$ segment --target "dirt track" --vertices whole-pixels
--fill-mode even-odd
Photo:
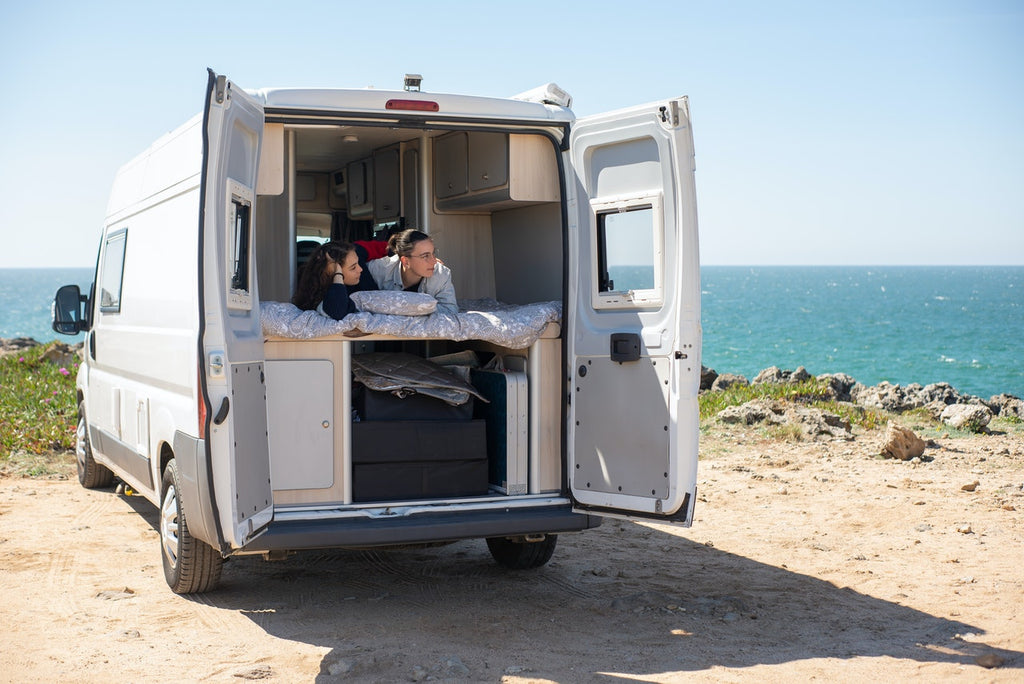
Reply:
[[[305,553],[277,563],[241,557],[226,564],[222,590],[197,597],[174,596],[164,584],[158,551],[155,508],[143,499],[81,489],[76,482],[0,478],[0,618],[8,628],[0,639],[0,681],[37,681],[458,681],[507,682],[674,681],[938,680],[1016,682],[1024,680],[1024,441],[1019,434],[944,440],[926,452],[927,463],[874,460],[872,437],[826,444],[763,442],[748,433],[732,433],[703,440],[697,520],[690,530],[609,520],[599,529],[560,538],[552,563],[537,571],[510,574],[493,563],[482,541],[418,550]]]

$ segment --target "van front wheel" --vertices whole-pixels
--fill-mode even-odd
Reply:
[[[76,430],[76,439],[75,450],[78,480],[83,487],[90,489],[104,488],[112,484],[114,477],[113,472],[94,460],[90,442],[84,402],[80,402],[78,409],[79,418]]]
[[[165,579],[173,592],[180,594],[202,593],[214,589],[219,582],[224,558],[214,549],[190,534],[184,512],[181,505],[180,480],[175,460],[171,458],[164,471],[162,481],[163,494],[160,515],[160,538]]]
[[[486,539],[489,551],[494,559],[499,565],[513,570],[537,568],[547,563],[553,554],[557,540],[557,535],[547,534],[542,541],[529,541],[512,538],[499,537]]]

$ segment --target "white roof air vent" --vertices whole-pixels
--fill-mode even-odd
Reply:
[[[549,83],[540,86],[514,96],[510,99],[542,103],[560,106],[570,108],[572,103],[572,98],[569,94],[554,83]]]

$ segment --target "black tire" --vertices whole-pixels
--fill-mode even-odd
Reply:
[[[549,534],[542,541],[536,542],[516,541],[504,537],[486,539],[489,551],[496,562],[505,568],[517,570],[541,567],[549,561],[553,554],[557,540],[557,535]]]
[[[204,593],[213,589],[219,584],[224,559],[215,549],[190,534],[181,503],[181,487],[176,461],[172,458],[165,468],[162,480],[159,531],[163,567],[166,581],[173,592],[180,594]]]
[[[81,485],[88,489],[93,489],[109,487],[113,483],[114,475],[112,471],[95,461],[93,457],[88,431],[84,402],[80,402],[78,410],[79,417],[76,432],[76,444],[75,448],[78,479]]]

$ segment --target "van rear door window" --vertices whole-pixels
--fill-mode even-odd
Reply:
[[[596,222],[596,235],[597,279],[593,302],[595,309],[641,307],[659,304],[663,297],[663,234],[660,197],[646,197],[641,199],[615,202],[595,206]]]
[[[229,244],[227,252],[228,258],[227,271],[229,296],[228,301],[230,307],[240,309],[251,309],[252,305],[251,297],[252,267],[251,253],[252,223],[252,190],[239,183],[229,180],[229,198],[227,223]]]
[[[127,229],[122,229],[109,234],[105,241],[99,277],[100,288],[99,297],[100,311],[107,313],[115,313],[120,311]]]

